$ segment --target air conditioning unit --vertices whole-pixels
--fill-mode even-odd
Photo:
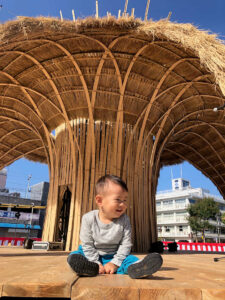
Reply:
[[[38,250],[55,251],[63,251],[63,243],[61,242],[53,242],[37,241],[33,241],[32,248],[32,250]]]

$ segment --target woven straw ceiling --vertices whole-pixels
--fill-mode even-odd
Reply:
[[[158,151],[162,152],[160,165],[167,165],[186,160],[199,169],[215,183],[221,192],[225,193],[225,154],[224,140],[225,132],[224,111],[213,113],[213,108],[222,105],[225,99],[225,45],[214,36],[199,30],[189,24],[176,24],[165,20],[157,22],[143,22],[133,19],[118,19],[110,18],[97,20],[92,18],[74,22],[45,18],[21,18],[0,26],[0,169],[23,156],[35,161],[46,162],[46,132],[50,133],[67,119],[71,120],[78,118],[88,118],[87,94],[95,101],[91,104],[95,120],[104,120],[115,121],[123,82],[127,81],[123,101],[124,122],[134,125],[142,120],[143,113],[150,108],[147,120],[147,127],[153,136],[161,129]],[[98,76],[98,85],[94,86]],[[53,143],[55,138],[50,135]],[[167,119],[161,120],[167,114]]]

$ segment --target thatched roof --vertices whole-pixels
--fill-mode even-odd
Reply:
[[[160,138],[163,149],[161,160],[162,165],[177,163],[185,159],[192,163],[213,180],[215,184],[225,191],[225,172],[224,165],[225,159],[224,142],[225,128],[223,112],[213,112],[214,107],[222,105],[225,99],[225,44],[214,35],[199,30],[190,24],[178,24],[163,20],[156,22],[144,22],[132,18],[119,20],[112,18],[97,19],[89,18],[75,22],[42,17],[38,18],[22,18],[0,25],[0,169],[23,156],[33,160],[47,162],[44,147],[46,136],[46,131],[51,132],[65,121],[65,115],[71,120],[78,118],[88,118],[89,113],[87,100],[88,96],[95,101],[91,104],[94,118],[115,121],[123,82],[128,77],[123,96],[123,106],[124,122],[134,125],[141,120],[141,114],[151,104],[151,108],[148,117],[147,128],[154,136],[163,125],[162,133]],[[162,125],[162,118],[168,113],[167,121]],[[99,82],[92,88],[98,76]],[[169,134],[168,140],[163,146],[163,142]]]

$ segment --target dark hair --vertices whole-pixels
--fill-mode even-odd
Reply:
[[[110,181],[122,187],[122,189],[128,192],[128,189],[126,184],[120,177],[113,175],[105,175],[98,179],[98,180],[95,186],[95,193],[96,195],[102,192],[105,187],[108,183]]]

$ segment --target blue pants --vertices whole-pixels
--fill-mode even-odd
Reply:
[[[116,274],[128,274],[127,271],[128,267],[135,262],[139,260],[136,256],[132,255],[128,255],[124,260],[119,268],[117,269]],[[109,254],[107,255],[99,256],[99,260],[103,266],[107,263],[111,261],[112,260],[114,255],[113,254]],[[81,244],[78,248],[78,250],[70,253],[70,255],[73,254],[80,254],[84,256],[85,256],[84,252],[83,251]]]

